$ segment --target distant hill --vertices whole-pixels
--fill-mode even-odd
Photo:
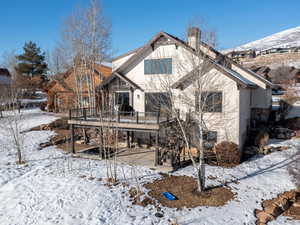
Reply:
[[[292,28],[266,37],[262,39],[251,42],[231,49],[227,49],[223,51],[225,53],[233,51],[238,51],[249,50],[251,49],[259,51],[268,49],[273,48],[284,48],[295,47],[300,46],[300,26],[294,28]]]

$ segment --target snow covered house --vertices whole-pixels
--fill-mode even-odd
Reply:
[[[193,66],[187,58],[195,57],[199,49],[209,60],[211,65],[205,75],[214,82],[214,87],[208,83],[203,90],[210,95],[216,96],[209,99],[210,102],[203,103],[213,105],[212,109],[205,111],[206,120],[207,134],[203,139],[215,143],[225,140],[231,141],[239,145],[241,150],[245,142],[247,135],[247,131],[252,120],[267,120],[270,112],[272,101],[271,95],[273,84],[257,74],[247,69],[200,40],[201,32],[197,27],[191,27],[188,32],[188,38],[187,42],[165,32],[160,32],[153,37],[150,41],[143,46],[118,57],[112,60],[112,64],[113,70],[112,75],[98,87],[103,90],[106,89],[110,91],[116,109],[119,104],[125,104],[131,106],[133,111],[144,115],[151,113],[157,109],[157,105],[161,108],[165,103],[158,101],[163,101],[167,98],[166,89],[162,84],[162,80],[166,80],[171,83],[172,93],[176,95],[176,102],[175,106],[184,120],[188,112],[196,111],[200,100],[195,95],[194,90]],[[180,101],[183,95],[187,95],[194,96],[194,104],[190,104]],[[159,98],[153,98],[153,96],[159,96]]]

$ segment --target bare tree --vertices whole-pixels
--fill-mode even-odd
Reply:
[[[20,164],[24,163],[23,149],[24,147],[24,133],[22,133],[22,126],[23,114],[20,110],[19,97],[20,96],[19,89],[12,85],[4,89],[6,90],[1,96],[1,100],[0,104],[4,109],[3,113],[4,115],[0,123],[1,131],[1,135],[7,139],[7,143],[5,146],[9,152],[12,148],[16,151],[17,159],[17,163]]]
[[[286,85],[291,84],[295,82],[295,76],[292,72],[292,68],[283,64],[279,67],[271,71],[271,78],[273,83]]]
[[[87,105],[94,107],[96,106],[96,100],[95,81],[94,77],[97,64],[101,65],[104,59],[108,56],[110,47],[110,37],[111,33],[110,29],[110,25],[106,18],[104,17],[103,10],[99,1],[95,0],[91,0],[88,7],[84,8],[79,8],[70,16],[66,19],[62,35],[62,41],[60,45],[59,51],[63,51],[68,56],[66,61],[72,66],[77,78],[76,85],[77,103],[79,108],[83,107]],[[86,89],[88,93],[88,102],[85,102],[85,97],[83,94]],[[97,74],[102,81],[103,77],[102,74]]]

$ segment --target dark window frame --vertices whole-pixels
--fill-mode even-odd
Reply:
[[[162,74],[172,74],[173,72],[173,62],[172,58],[162,58],[158,59],[145,59],[144,62],[144,73],[145,75]]]
[[[221,91],[205,91],[201,92],[201,100],[198,94],[196,94],[196,107],[197,111],[200,111],[200,107],[202,107],[202,112],[206,112],[221,113],[223,110],[223,92]]]

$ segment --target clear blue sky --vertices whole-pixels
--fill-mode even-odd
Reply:
[[[199,17],[204,19],[209,26],[217,31],[219,46],[221,48],[229,48],[261,38],[267,35],[300,25],[300,0],[206,0],[151,0],[102,0],[106,16],[111,20],[112,26],[113,47],[115,56],[126,52],[143,44],[151,38],[157,32],[163,30],[177,36],[182,36],[186,27],[193,18]],[[83,5],[88,3],[88,0],[1,0],[0,26],[1,30],[0,37],[0,58],[4,51],[17,50],[21,49],[25,41],[31,40],[38,43],[43,49],[51,51],[59,37],[59,32],[63,21],[72,11],[79,4]]]

